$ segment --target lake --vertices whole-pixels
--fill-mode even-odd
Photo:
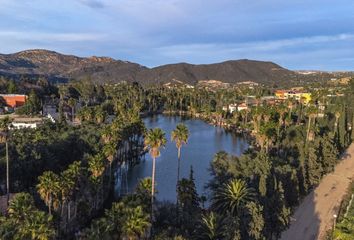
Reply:
[[[144,119],[145,126],[149,129],[152,128],[160,128],[166,133],[166,137],[168,141],[164,149],[161,150],[161,156],[156,159],[156,187],[158,192],[156,196],[158,200],[164,200],[175,201],[176,195],[177,163],[177,150],[174,142],[171,142],[171,131],[174,130],[178,123],[183,123],[188,127],[190,134],[187,145],[183,145],[181,152],[181,160],[180,177],[189,177],[191,165],[194,171],[194,176],[197,189],[199,195],[206,195],[205,185],[211,178],[209,170],[211,160],[218,151],[225,151],[234,155],[239,156],[248,148],[248,143],[246,139],[233,133],[227,132],[222,128],[213,126],[203,121],[197,119],[193,119],[176,116],[156,115]],[[129,191],[134,189],[140,178],[151,177],[152,167],[152,160],[148,153],[145,158],[140,164],[129,170],[127,176],[127,180]]]

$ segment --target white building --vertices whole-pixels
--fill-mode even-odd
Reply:
[[[31,122],[33,123],[27,122],[28,123],[24,122],[13,122],[12,124],[12,128],[18,129],[25,128],[36,128],[42,123],[36,122]]]

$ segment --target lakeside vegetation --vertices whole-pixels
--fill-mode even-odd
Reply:
[[[307,105],[293,99],[272,105],[262,102],[261,97],[272,93],[265,87],[225,89],[193,89],[181,87],[168,88],[155,86],[144,88],[137,84],[125,84],[98,86],[88,82],[77,82],[67,85],[53,86],[48,83],[46,91],[32,91],[32,99],[57,99],[60,118],[56,123],[47,122],[36,129],[23,129],[7,131],[6,123],[1,130],[7,134],[3,142],[9,144],[10,191],[17,194],[11,200],[7,216],[0,217],[0,238],[7,239],[146,239],[269,239],[279,238],[282,231],[288,227],[291,213],[300,202],[320,181],[323,176],[333,170],[340,156],[354,139],[354,106],[354,80],[348,86],[340,90],[345,95],[340,97],[327,97],[328,89],[314,90],[311,103]],[[206,184],[209,191],[210,206],[204,206],[205,199],[197,195],[192,168],[189,178],[176,179],[178,184],[173,183],[170,187],[176,187],[177,195],[176,202],[158,202],[155,198],[154,171],[151,178],[141,180],[134,192],[114,199],[113,188],[117,170],[126,165],[133,166],[139,163],[141,156],[148,150],[154,160],[160,155],[160,150],[166,143],[165,133],[160,129],[146,130],[140,115],[163,112],[188,114],[228,128],[232,131],[241,130],[248,132],[252,139],[252,147],[238,158],[225,152],[217,152],[211,163],[212,180]],[[246,95],[256,95],[256,103],[247,110],[231,112],[222,110],[224,106],[244,100]],[[172,135],[178,151],[188,148],[188,129],[180,124]],[[39,115],[40,101],[27,102],[26,114]],[[1,147],[1,186],[6,184],[5,148]],[[64,116],[65,106],[71,106],[72,115],[68,118]],[[177,155],[175,161],[189,161]],[[71,123],[75,118],[81,124],[75,125]],[[78,110],[76,102],[82,104]],[[108,116],[114,116],[110,122]],[[0,190],[5,194],[5,188]]]

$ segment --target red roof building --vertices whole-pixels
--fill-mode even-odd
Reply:
[[[4,101],[8,107],[15,108],[20,107],[24,105],[27,99],[27,97],[26,95],[14,94],[0,94],[0,99],[4,100]]]

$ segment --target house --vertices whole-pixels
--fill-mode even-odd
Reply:
[[[223,105],[222,110],[226,112],[226,111],[230,111],[228,112],[232,113],[237,110],[237,104],[229,104],[228,106],[224,106]]]
[[[275,93],[276,98],[279,100],[294,99],[298,101],[302,101],[304,104],[308,104],[311,100],[311,93],[295,90],[276,90]]]
[[[246,103],[242,103],[237,106],[237,111],[241,111],[249,109],[248,108],[248,107]]]
[[[278,99],[283,100],[287,99],[286,93],[289,91],[286,90],[276,90],[275,93],[275,95]]]
[[[0,99],[2,99],[6,105],[7,107],[16,108],[20,107],[24,105],[27,99],[27,95],[15,94],[0,94]]]

